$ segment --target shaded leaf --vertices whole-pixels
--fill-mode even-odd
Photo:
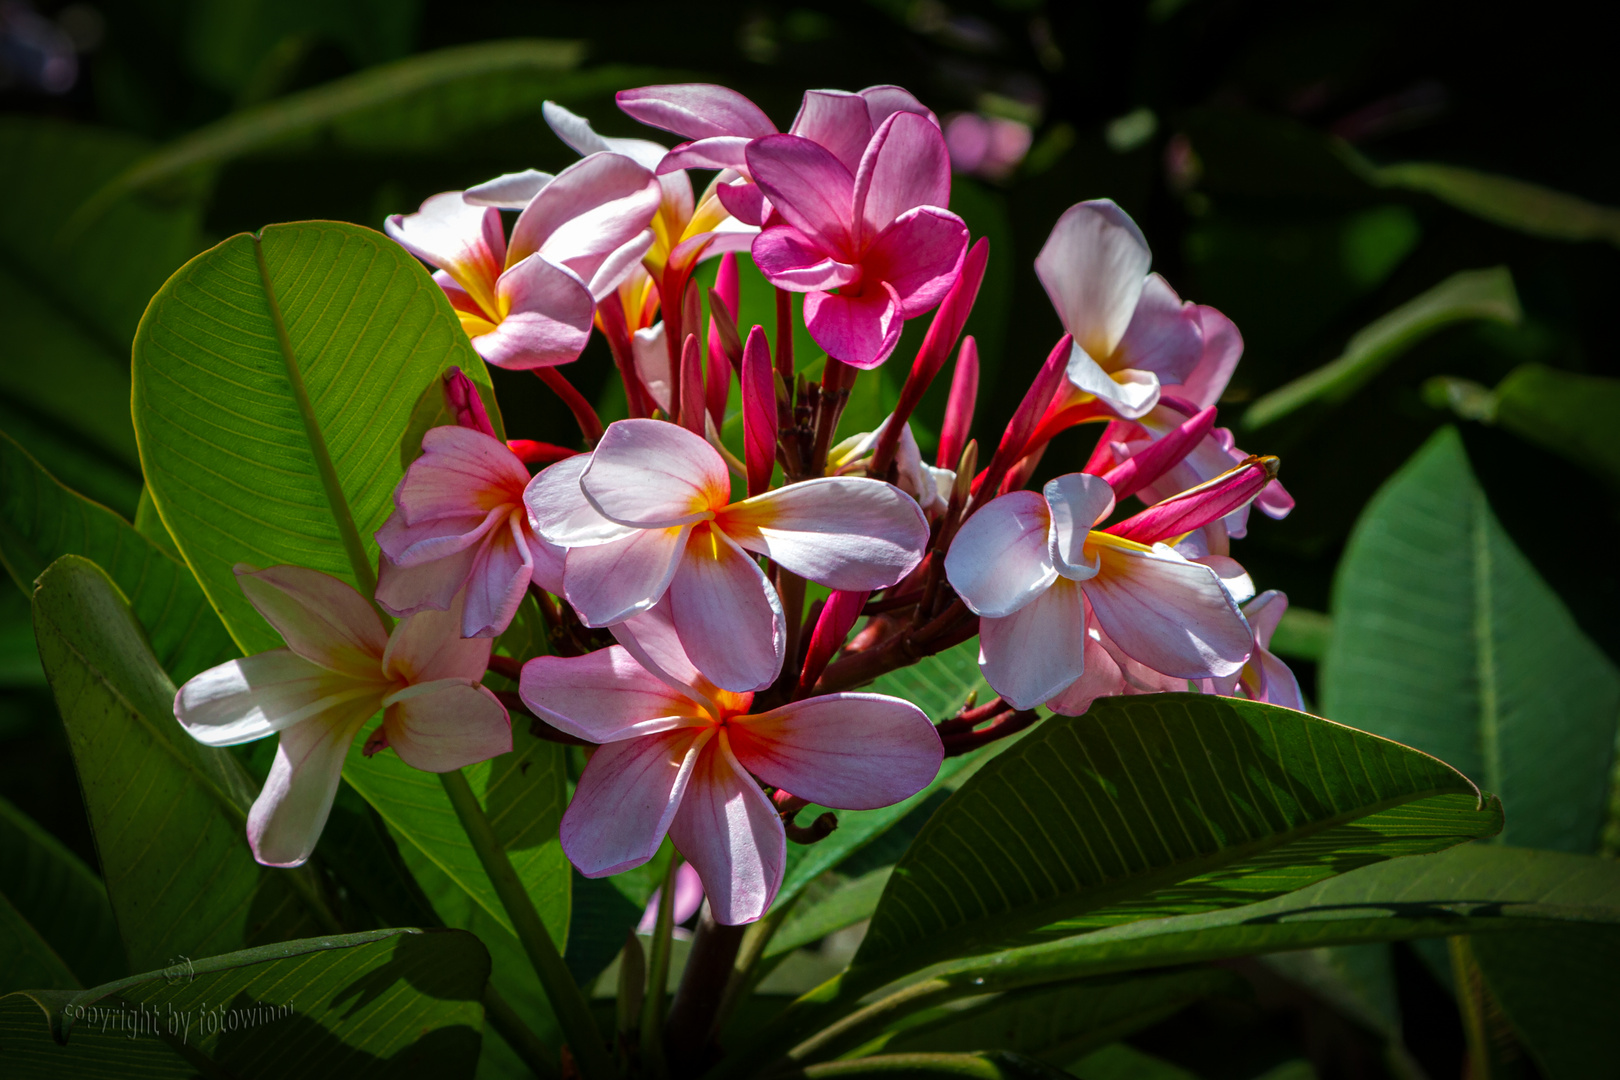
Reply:
[[[1514,369],[1494,390],[1494,419],[1498,424],[1524,439],[1566,458],[1620,487],[1620,441],[1613,436],[1620,430],[1620,379],[1570,373],[1537,364],[1526,364]]]
[[[1490,990],[1522,1042],[1548,1080],[1573,1080],[1601,1075],[1620,1060],[1620,1030],[1614,1023],[1614,973],[1620,965],[1620,925],[1539,929],[1512,934],[1478,935],[1469,940],[1470,949]]]
[[[878,868],[842,884],[826,895],[811,902],[808,897],[792,911],[771,939],[765,953],[766,959],[814,943],[827,935],[870,917],[893,871],[891,865]]]
[[[1123,1043],[1116,1043],[1093,1052],[1067,1067],[1069,1074],[1079,1080],[1197,1080],[1195,1074],[1164,1060],[1145,1053]]]
[[[281,0],[275,3],[257,3],[238,0],[211,0],[192,6],[187,24],[186,54],[193,71],[217,88],[243,96],[262,89],[268,73],[287,63],[283,55],[301,56],[317,41],[338,43],[356,66],[362,67],[403,56],[410,51],[418,22],[419,2],[378,0],[334,4],[320,0]]]
[[[1067,1080],[1067,1074],[1033,1058],[1007,1051],[990,1051],[973,1054],[925,1053],[895,1054],[844,1061],[828,1062],[778,1074],[783,1077],[816,1080],[838,1078],[915,1078],[919,1080],[951,1080]]]
[[[8,949],[0,949],[0,983],[6,991],[29,986],[69,986],[92,985],[124,974],[123,950],[105,888],[99,878],[72,852],[6,800],[0,798],[0,899],[15,918],[25,922],[68,973],[68,981],[28,981],[27,965]]]

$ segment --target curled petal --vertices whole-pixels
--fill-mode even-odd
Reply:
[[[890,483],[859,477],[822,477],[786,486],[729,506],[718,523],[742,547],[769,557],[792,572],[836,590],[879,589],[895,583],[919,563],[927,543],[928,525],[915,501]]]
[[[910,112],[926,118],[937,127],[939,123],[937,117],[912,94],[903,88],[892,84],[879,84],[864,89],[858,93],[867,106],[870,123],[874,130],[896,112]]]
[[[832,257],[846,256],[854,251],[850,227],[854,179],[849,170],[826,148],[798,136],[774,135],[750,144],[746,150],[751,176],[783,219]]]
[[[1223,393],[1242,354],[1244,341],[1233,322],[1214,308],[1202,305],[1193,305],[1193,310],[1199,321],[1203,350],[1193,369],[1183,380],[1177,394],[1204,409],[1215,405]]]
[[[723,732],[700,758],[668,832],[676,847],[696,868],[702,880],[714,918],[724,926],[754,921],[765,913],[780,886],[786,862],[785,833],[775,807],[732,756]]]
[[[991,687],[1016,709],[1027,709],[1058,695],[1084,673],[1084,645],[1085,607],[1080,585],[1060,577],[1037,598],[1006,617],[980,619],[980,666]]]
[[[764,224],[770,209],[760,188],[750,180],[739,179],[718,184],[715,190],[716,197],[725,209],[738,221],[746,225],[759,226]]]
[[[655,85],[620,91],[616,95],[617,104],[624,112],[643,123],[694,139],[726,135],[738,135],[756,138],[775,133],[776,127],[759,107],[735,90],[713,84],[689,83]]]
[[[729,537],[709,524],[693,528],[669,587],[670,615],[685,651],[697,669],[720,688],[740,693],[756,690],[773,682],[782,669],[785,645],[785,617],[778,597],[758,566]]]
[[[1122,695],[1128,691],[1124,677],[1114,658],[1101,642],[1099,630],[1087,626],[1084,643],[1084,673],[1058,695],[1045,703],[1055,713],[1073,716],[1082,715],[1098,697]]]
[[[595,306],[589,288],[576,275],[536,254],[525,258],[503,273],[496,284],[500,303],[508,314],[488,332],[473,338],[474,348],[486,362],[508,369],[523,370],[571,362],[579,356],[589,337]]]
[[[208,746],[229,746],[259,739],[298,723],[313,720],[335,710],[354,710],[369,700],[374,713],[387,686],[378,679],[366,682],[323,668],[287,650],[278,649],[238,659],[202,672],[182,686],[175,697],[174,714],[192,737]]]
[[[312,854],[331,809],[347,753],[357,733],[376,708],[375,700],[360,703],[351,710],[334,710],[319,721],[296,724],[281,731],[276,754],[264,786],[248,813],[247,836],[256,860],[264,865],[282,867],[301,865]]]
[[[522,669],[519,691],[526,705],[558,729],[593,743],[610,743],[652,735],[686,726],[703,715],[694,697],[677,691],[648,670],[622,646],[612,646],[579,656],[571,657],[542,656],[529,660]]]
[[[582,454],[559,461],[538,473],[528,483],[523,496],[532,529],[545,541],[568,548],[611,542],[629,536],[633,528],[609,521],[593,508],[583,494],[580,478],[590,462],[590,455]]]
[[[519,172],[507,173],[466,190],[463,194],[463,199],[468,205],[521,211],[554,178],[553,174],[527,168]]]
[[[571,548],[566,556],[564,574],[565,596],[587,627],[606,627],[649,609],[664,595],[680,561],[690,526],[669,528],[637,530],[621,539],[598,545]]]
[[[534,574],[533,558],[521,511],[515,508],[481,546],[467,579],[461,634],[467,638],[492,638],[504,631],[515,616]]]
[[[604,152],[590,155],[563,170],[525,209],[514,226],[507,258],[509,265],[539,251],[551,261],[567,267],[584,280],[589,280],[607,256],[647,228],[661,201],[661,187],[652,172],[624,154]]]
[[[256,570],[244,563],[234,567],[239,585],[250,602],[282,636],[291,651],[320,666],[367,680],[377,678],[379,661],[387,646],[387,637],[377,613],[365,599],[349,585],[332,576],[310,569],[285,565]]]
[[[460,192],[445,192],[430,197],[416,214],[390,216],[385,223],[385,232],[414,255],[448,274],[486,312],[493,313],[493,283],[500,272],[507,255],[505,237],[498,209],[467,204]]]
[[[808,139],[825,147],[853,174],[857,171],[874,129],[866,100],[860,95],[838,90],[808,90],[804,95],[800,110],[790,129],[790,134]]]
[[[447,610],[472,573],[490,531],[505,524],[500,511],[492,511],[488,520],[472,531],[459,531],[466,521],[455,519],[432,523],[413,530],[394,527],[399,515],[392,516],[377,533],[380,541],[402,536],[414,539],[402,549],[412,557],[407,566],[388,556],[386,547],[378,568],[377,602],[392,615],[400,617],[428,609]],[[449,535],[434,535],[444,529]]]
[[[991,501],[961,525],[945,557],[945,570],[951,585],[974,612],[987,618],[1006,617],[1040,596],[1057,577],[1049,552],[1050,511],[1045,499],[1034,491],[1016,491]]]
[[[1112,356],[1127,328],[1138,302],[1151,261],[1149,247],[1134,221],[1109,199],[1082,202],[1063,212],[1035,261],[1036,271],[1064,327],[1084,352],[1102,361]]]
[[[881,279],[893,287],[900,301],[902,317],[909,319],[925,313],[941,301],[958,279],[967,249],[968,231],[966,224],[956,215],[936,207],[924,206],[904,211],[878,236],[863,257],[863,268],[867,275]]]
[[[856,175],[852,196],[853,215],[863,238],[876,237],[904,212],[920,206],[943,208],[949,205],[950,185],[950,164],[948,148],[938,125],[912,112],[897,112],[888,117],[874,134],[865,149]]]
[[[1159,401],[1160,387],[1157,376],[1150,372],[1123,369],[1112,373],[1104,370],[1077,342],[1073,347],[1066,370],[1068,380],[1082,391],[1093,395],[1124,419],[1136,419],[1149,413]]]
[[[675,424],[651,419],[631,419],[614,422],[607,428],[580,479],[585,495],[598,512],[612,521],[642,528],[662,528],[690,523],[730,501],[730,479],[724,460],[703,438]]]
[[[782,225],[765,229],[752,242],[751,255],[762,274],[775,286],[793,291],[831,290],[853,282],[861,273],[860,267],[838,261],[791,226]]]
[[[653,245],[656,238],[652,229],[644,229],[607,255],[595,270],[588,284],[588,289],[594,300],[600,301],[614,291],[634,272],[639,268],[643,257]]]
[[[404,695],[387,709],[383,724],[390,748],[408,765],[419,770],[442,773],[484,761],[512,750],[511,724],[506,710],[490,690],[474,682],[446,679],[427,686],[413,688],[422,692]]]
[[[717,136],[684,143],[671,150],[658,165],[660,173],[693,168],[722,170],[726,169],[741,170],[746,169],[745,151],[750,139],[738,136]]]
[[[681,804],[694,769],[712,733],[686,728],[608,744],[593,752],[560,825],[561,845],[571,861],[587,878],[609,876],[643,864],[656,853]]]
[[[1057,572],[1072,580],[1081,581],[1096,575],[1099,564],[1095,558],[1087,555],[1084,547],[1090,528],[1113,512],[1115,498],[1113,490],[1105,479],[1085,473],[1072,473],[1053,479],[1044,486],[1043,493],[1051,512],[1052,527],[1049,536],[1049,555]]]
[[[656,169],[667,153],[667,148],[650,140],[604,137],[595,132],[589,121],[552,101],[545,101],[542,106],[542,115],[548,125],[562,141],[583,156],[605,151],[617,152],[630,158],[647,169]]]
[[[1162,544],[1150,549],[1094,532],[1090,543],[1102,563],[1101,571],[1083,585],[1100,627],[1127,656],[1167,675],[1187,680],[1230,675],[1240,669],[1251,651],[1252,637],[1248,624],[1212,569],[1187,561]]]
[[[900,298],[894,287],[881,281],[858,296],[819,292],[807,294],[804,307],[805,326],[813,339],[833,357],[858,368],[869,369],[877,366],[887,359],[898,343],[904,320]]]
[[[1141,295],[1126,331],[1110,361],[1112,367],[1155,372],[1162,383],[1175,384],[1183,382],[1193,371],[1204,351],[1202,324],[1194,305],[1182,302],[1165,280],[1156,273],[1147,275]]]

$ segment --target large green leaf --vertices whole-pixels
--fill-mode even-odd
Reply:
[[[161,969],[74,993],[29,991],[0,998],[0,1050],[7,1063],[7,1075],[22,1080],[70,1076],[85,1080],[208,1075],[250,1078],[471,1077],[478,1052],[482,1010],[479,1001],[489,970],[488,957],[475,938],[457,931],[389,930],[287,942],[205,959],[180,960]]]
[[[188,569],[156,547],[119,515],[63,486],[11,438],[0,431],[0,560],[20,589],[31,595],[36,578],[56,559],[67,554],[82,556],[101,565],[129,599],[130,607],[143,626],[158,661],[176,682],[182,682],[203,670],[237,656],[237,650]]]
[[[160,966],[176,955],[203,956],[248,945],[283,940],[324,929],[328,925],[316,919],[312,879],[306,871],[275,870],[256,864],[245,840],[246,810],[255,794],[249,779],[228,751],[204,747],[187,736],[173,717],[174,687],[151,652],[141,628],[117,587],[97,565],[71,554],[56,561],[42,574],[34,599],[35,628],[42,660],[66,728],[108,891],[131,967],[142,969]]]
[[[186,22],[186,56],[193,70],[205,81],[240,98],[277,89],[270,77],[280,68],[295,66],[316,43],[338,44],[358,67],[398,58],[410,52],[419,17],[419,3],[412,0],[352,0],[343,4],[312,0],[205,0],[191,5]]]
[[[1470,939],[1470,950],[1493,996],[1505,1012],[1516,1033],[1548,1080],[1574,1080],[1603,1075],[1620,1061],[1620,1027],[1614,1023],[1614,975],[1620,964],[1620,926],[1605,926],[1549,928],[1504,935],[1480,935]]]
[[[1581,852],[1594,851],[1602,825],[1620,707],[1620,673],[1575,624],[1567,609],[1510,540],[1488,505],[1454,428],[1439,431],[1372,499],[1353,532],[1335,580],[1332,639],[1319,671],[1323,709],[1337,719],[1438,755],[1466,772],[1502,798],[1507,815],[1503,842]]]
[[[1620,379],[1572,373],[1536,364],[1526,364],[1514,369],[1493,391],[1493,416],[1497,423],[1525,439],[1562,456],[1620,486],[1620,440],[1613,437],[1620,428]]]
[[[303,565],[356,583],[345,539],[361,558],[375,564],[373,534],[392,510],[391,493],[402,472],[401,449],[421,397],[449,366],[459,365],[493,403],[486,372],[438,286],[416,260],[380,233],[350,225],[321,222],[266,227],[260,237],[237,235],[190,261],[154,297],[137,333],[134,351],[134,415],[148,486],[164,524],[244,653],[279,647],[282,641],[241,595],[231,568],[237,563]]]
[[[1310,404],[1329,406],[1342,403],[1408,349],[1447,325],[1481,318],[1514,325],[1523,317],[1511,277],[1505,266],[1458,273],[1371,323],[1352,337],[1339,358],[1257,399],[1243,415],[1243,427],[1252,430],[1266,426]]]
[[[92,985],[124,974],[123,950],[103,882],[74,854],[5,799],[0,799],[0,896],[17,916],[24,920],[69,972],[73,980],[65,985]],[[0,991],[52,984],[26,981],[23,969],[0,947]]]
[[[1010,940],[1045,926],[1097,925],[1239,905],[1287,892],[1348,869],[1398,855],[1428,852],[1498,830],[1501,818],[1464,776],[1443,762],[1387,740],[1305,714],[1236,699],[1181,694],[1102,699],[1083,717],[1054,717],[986,765],[937,812],[896,867],[854,964],[919,966],[931,959]]]

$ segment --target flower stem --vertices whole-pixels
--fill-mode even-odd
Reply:
[[[468,838],[503,905],[547,995],[583,1080],[611,1080],[616,1075],[586,1001],[570,974],[467,779],[459,769],[440,774],[441,781]]]
[[[677,1075],[694,1075],[700,1071],[713,1034],[713,1025],[746,930],[744,926],[718,924],[706,904],[691,946],[678,991],[670,1008],[664,1031],[667,1052]]]
[[[663,1034],[666,994],[671,948],[676,871],[681,860],[677,855],[671,859],[662,884],[648,967],[648,982],[642,1010],[640,1029],[640,1053],[646,1075],[654,1080],[668,1076],[668,1065],[664,1051]]]

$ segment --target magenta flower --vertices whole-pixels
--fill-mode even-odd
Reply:
[[[659,208],[662,188],[651,171],[623,154],[597,152],[546,181],[543,174],[515,174],[489,186],[477,206],[455,191],[430,197],[416,214],[390,216],[385,225],[388,235],[439,271],[433,276],[447,294],[476,350],[490,364],[517,369],[551,366],[576,360],[589,337],[596,301],[611,293],[635,268],[654,240],[649,225]],[[504,238],[499,208],[509,189],[538,190],[517,219],[509,242]]]
[[[783,822],[761,782],[833,809],[867,809],[893,804],[924,788],[936,776],[944,750],[934,727],[914,704],[877,694],[843,693],[816,697],[751,714],[752,695],[728,692],[706,678],[686,655],[667,604],[613,629],[621,644],[576,658],[538,657],[524,665],[519,692],[530,708],[560,730],[601,745],[593,754],[561,823],[561,843],[570,860],[588,877],[602,877],[641,865],[656,853],[666,833],[699,874],[716,921],[727,925],[754,921],[766,912],[782,881],[786,854]]]
[[[989,502],[964,523],[944,560],[947,578],[969,608],[980,615],[981,666],[990,685],[1015,708],[1028,708],[1061,694],[1085,673],[1089,638],[1084,632],[1089,616],[1123,655],[1159,673],[1182,680],[1232,675],[1248,659],[1253,637],[1238,607],[1211,568],[1189,561],[1169,547],[1093,529],[1113,511],[1114,494],[1105,479],[1076,472],[1047,482],[1042,492],[1016,491]]]
[[[371,604],[350,586],[324,573],[289,565],[259,570],[239,564],[235,573],[248,599],[282,636],[288,646],[225,663],[192,678],[175,695],[174,714],[192,737],[209,746],[235,745],[279,733],[281,739],[266,784],[248,814],[247,833],[256,860],[270,866],[297,866],[309,858],[327,819],[350,745],[368,719],[383,710],[383,721],[364,747],[368,755],[390,746],[409,766],[431,772],[446,772],[505,753],[512,747],[507,711],[480,681],[488,664],[491,642],[461,638],[459,602],[446,612],[428,611],[399,622],[390,636]]]
[[[674,424],[633,418],[610,425],[593,453],[559,462],[538,475],[524,496],[536,534],[566,550],[563,579],[564,595],[588,627],[610,626],[647,610],[668,593],[672,620],[692,661],[718,686],[737,692],[759,689],[777,677],[783,662],[784,616],[776,593],[748,552],[764,555],[788,571],[837,590],[878,589],[894,584],[921,561],[929,530],[916,502],[892,485],[867,478],[827,477],[803,481],[733,503],[726,463],[704,439]]]

